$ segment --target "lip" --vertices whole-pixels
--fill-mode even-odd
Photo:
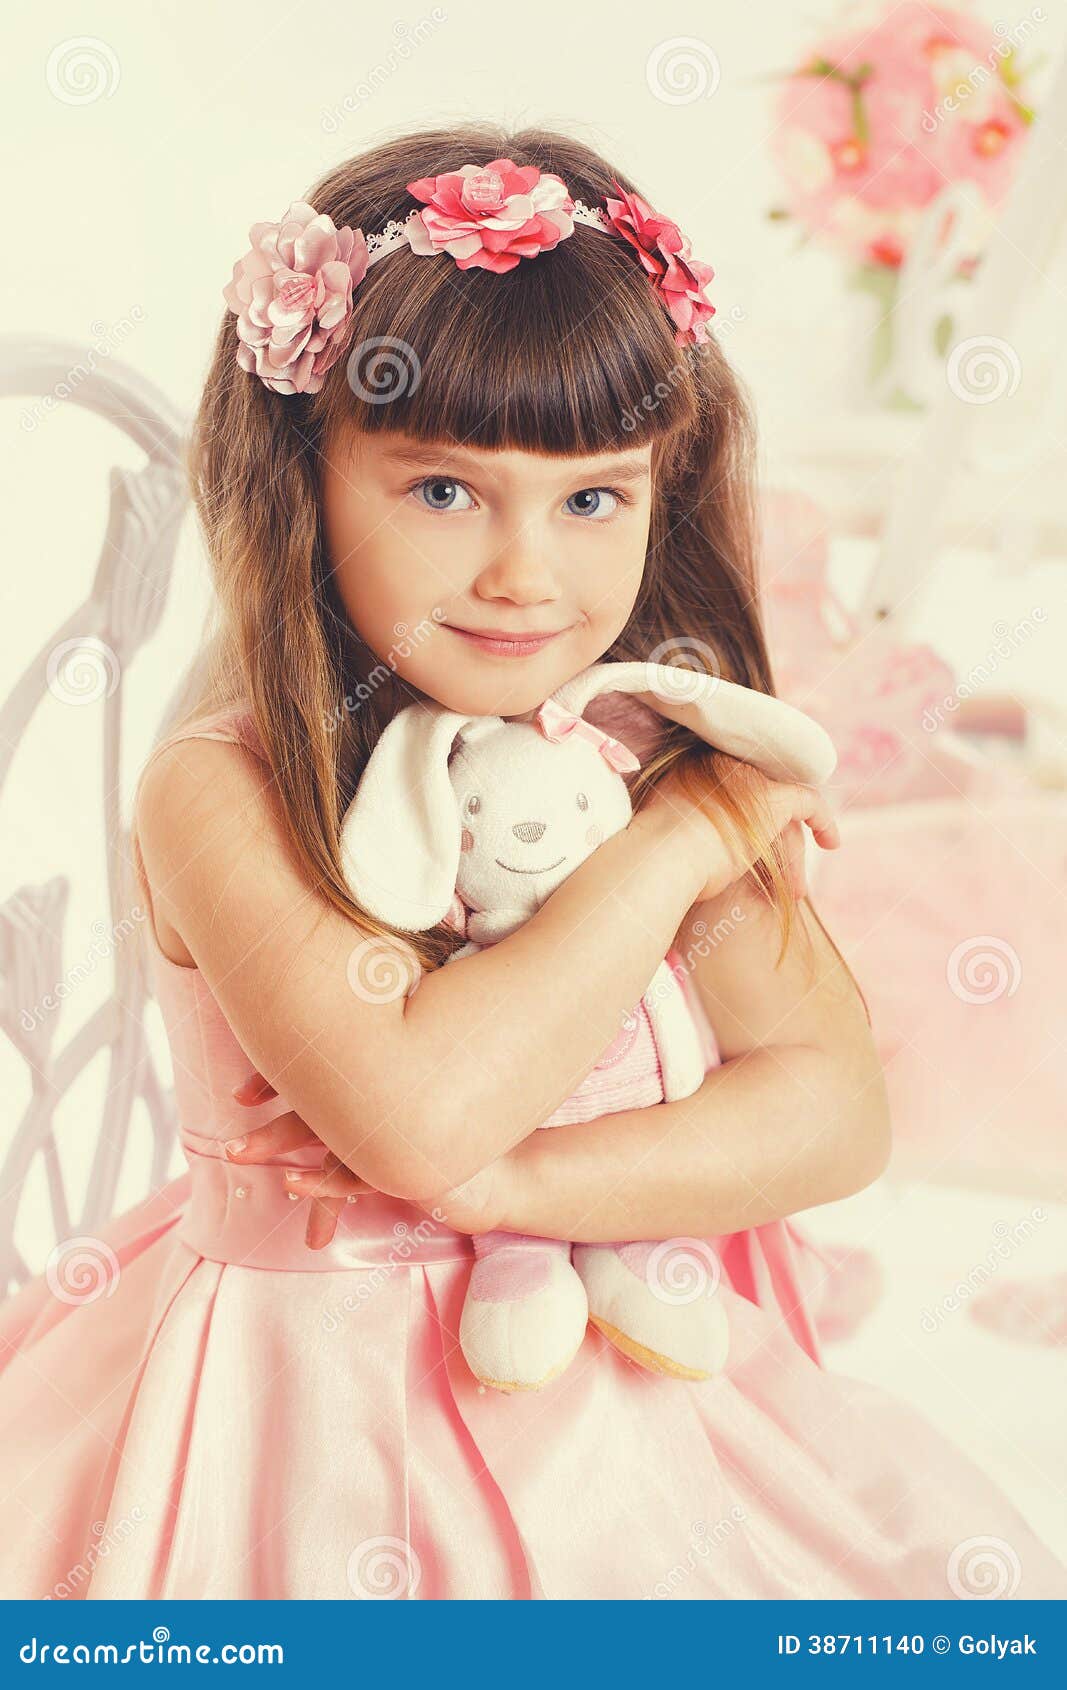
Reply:
[[[535,654],[569,629],[563,629],[537,634],[508,634],[497,631],[474,631],[460,628],[450,624],[443,624],[473,646],[489,654],[516,658]]]

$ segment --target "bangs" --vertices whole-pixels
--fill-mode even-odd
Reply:
[[[419,440],[562,455],[592,455],[675,435],[697,422],[698,390],[688,348],[674,344],[674,327],[629,245],[612,236],[580,228],[558,246],[499,275],[477,268],[461,271],[450,258],[395,252],[368,273],[355,298],[356,328],[330,389],[330,424],[359,431],[400,430]]]

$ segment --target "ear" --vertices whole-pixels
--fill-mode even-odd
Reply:
[[[826,730],[800,710],[775,697],[716,676],[650,662],[635,662],[591,664],[553,694],[559,704],[580,715],[591,700],[605,692],[631,693],[664,716],[690,729],[707,743],[762,770],[773,779],[818,786],[829,778],[837,764],[836,748]]]
[[[402,931],[423,931],[442,921],[452,903],[460,856],[461,823],[447,767],[454,739],[473,719],[438,706],[417,704],[404,708],[388,723],[371,755],[342,824],[340,843],[344,873],[355,898],[369,913]]]

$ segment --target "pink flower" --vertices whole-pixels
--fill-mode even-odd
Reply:
[[[691,256],[688,241],[672,221],[658,214],[639,195],[626,192],[615,182],[621,199],[607,198],[604,203],[611,226],[634,247],[645,270],[676,325],[675,344],[701,344],[707,340],[706,320],[714,314],[716,308],[702,295],[701,288],[714,277],[713,268]]]
[[[345,329],[351,313],[353,288],[365,275],[369,254],[362,231],[345,226],[338,230],[329,216],[302,202],[293,202],[280,223],[257,223],[250,230],[251,249],[234,265],[232,280],[222,290],[228,308],[237,315],[238,363],[243,370],[258,375],[271,390],[284,394],[319,392],[324,375],[342,353]]]
[[[408,240],[413,251],[423,256],[449,252],[461,270],[478,266],[499,274],[514,268],[521,259],[552,248],[572,233],[574,204],[563,181],[556,175],[540,172],[537,166],[517,167],[511,159],[498,158],[484,166],[464,165],[457,171],[408,182],[408,191],[426,205],[408,224]]]

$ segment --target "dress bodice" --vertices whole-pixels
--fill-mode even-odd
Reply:
[[[323,1152],[317,1145],[289,1151],[264,1164],[242,1164],[228,1159],[224,1143],[274,1119],[291,1108],[282,1094],[253,1107],[237,1103],[232,1090],[254,1070],[199,968],[180,966],[165,956],[150,933],[152,975],[172,1054],[180,1143],[190,1166],[190,1198],[176,1233],[206,1258],[250,1267],[292,1271],[334,1271],[371,1266],[388,1271],[403,1264],[473,1258],[472,1241],[415,1204],[380,1193],[365,1193],[342,1209],[332,1241],[314,1251],[305,1242],[307,1199],[294,1200],[285,1185],[284,1170],[319,1166]]]
[[[368,1266],[388,1270],[404,1264],[474,1258],[471,1241],[413,1203],[378,1192],[364,1194],[341,1210],[333,1240],[315,1251],[305,1243],[308,1200],[293,1198],[285,1185],[285,1169],[319,1167],[323,1152],[317,1145],[289,1151],[264,1164],[240,1164],[226,1157],[225,1143],[284,1114],[291,1106],[282,1093],[254,1107],[236,1102],[232,1090],[255,1070],[200,968],[178,964],[161,950],[154,928],[147,879],[135,834],[132,853],[149,911],[145,924],[150,975],[171,1051],[179,1139],[190,1168],[190,1197],[176,1232],[205,1258],[249,1267],[293,1271],[335,1271]],[[229,711],[171,735],[154,747],[153,756],[178,737],[207,737],[238,742],[263,755],[249,713]]]

